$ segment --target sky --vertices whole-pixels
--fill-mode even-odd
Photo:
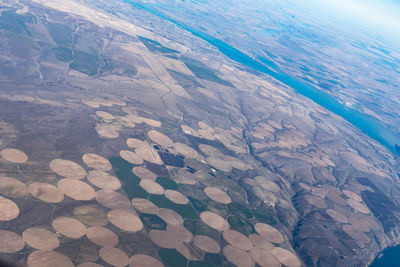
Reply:
[[[361,31],[383,36],[388,41],[400,49],[400,0],[328,0],[324,1],[316,0],[310,0],[319,6],[319,10],[336,21],[341,23],[344,27],[363,30]]]
[[[361,19],[365,21],[365,23],[370,23],[389,28],[397,28],[394,30],[400,29],[400,0],[328,0],[331,4],[341,9],[343,15],[350,16],[353,18],[357,18]]]

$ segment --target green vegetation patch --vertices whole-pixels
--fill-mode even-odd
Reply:
[[[195,210],[188,204],[184,205],[180,204],[177,204],[171,201],[163,195],[156,195],[150,194],[149,199],[153,203],[160,208],[166,208],[171,209],[178,213],[179,214],[184,218],[196,219],[199,217]]]
[[[228,223],[230,224],[231,228],[247,236],[250,234],[255,232],[254,226],[250,222],[245,219],[241,217],[235,216],[229,216],[227,219]]]
[[[163,54],[165,54],[176,57],[176,54],[179,54],[179,51],[166,47],[161,44],[157,41],[150,39],[144,37],[138,36],[141,41],[150,51],[155,52],[159,52]]]
[[[64,62],[68,62],[72,60],[73,58],[72,52],[71,50],[67,48],[60,47],[58,48],[54,48],[52,49],[56,56],[57,60]]]
[[[219,203],[215,201],[211,200],[208,200],[207,203],[206,210],[212,211],[213,212],[225,218],[228,214],[228,209],[226,204]]]
[[[172,190],[177,190],[179,187],[177,183],[169,178],[161,176],[159,176],[158,178],[157,176],[156,182],[162,186],[163,188],[167,190],[167,189]]]
[[[164,249],[160,249],[159,254],[160,257],[163,262],[172,267],[187,267],[187,259],[180,253],[175,249],[170,249],[162,248]]]
[[[226,205],[224,204],[219,203],[209,199],[210,200],[199,200],[195,198],[189,197],[188,198],[189,200],[192,204],[195,209],[200,213],[207,210],[215,213],[221,215],[219,216],[226,217],[228,214],[228,210]]]
[[[216,70],[209,68],[201,62],[190,58],[184,58],[184,62],[187,67],[191,70],[196,77],[214,82],[227,86],[229,86],[233,87],[233,85],[228,81],[223,80],[216,75]]]
[[[135,198],[147,198],[149,195],[147,191],[146,191],[142,188],[134,181],[125,181],[123,187],[124,191],[127,193],[130,198],[130,199]]]
[[[5,35],[8,40],[9,44],[9,49],[21,57],[24,54],[29,54],[28,49],[26,48],[39,50],[40,48],[35,40],[27,35],[25,35],[19,34],[11,31],[7,31],[6,30]]]
[[[191,202],[193,206],[199,213],[205,211],[206,207],[206,203],[205,202],[207,201],[202,200],[202,201],[195,198],[189,197],[188,198],[190,202]]]
[[[276,219],[274,217],[267,213],[266,212],[255,209],[252,212],[253,214],[260,222],[265,223],[271,225],[276,225],[277,223]]]
[[[175,80],[181,85],[185,88],[197,88],[199,87],[204,88],[204,86],[197,81],[196,81],[195,77],[185,74],[169,69],[166,69],[173,78]]]
[[[165,230],[167,225],[167,224],[164,220],[157,216],[152,214],[141,214],[140,217],[143,223],[143,224],[152,229],[163,230]]]
[[[26,33],[30,36],[30,33],[25,24],[26,23],[31,23],[35,21],[35,20],[34,16],[30,14],[26,14],[22,15],[15,13],[15,10],[7,10],[9,11],[5,11],[1,12],[0,21],[0,28],[3,30],[21,34],[22,33]]]
[[[199,220],[188,219],[184,221],[184,227],[190,231],[193,235],[203,235],[208,236],[212,238],[215,238],[220,235],[218,231],[212,228],[201,221]]]
[[[102,67],[100,73],[102,74],[111,73],[119,75],[131,76],[135,76],[138,72],[136,68],[132,65],[121,62],[111,61],[106,61],[105,65]]]
[[[47,28],[51,36],[58,47],[71,47],[73,42],[72,37],[72,30],[65,25],[60,24],[56,23],[49,23]]]
[[[235,215],[241,217],[245,219],[249,219],[253,217],[253,216],[251,212],[248,208],[243,205],[236,203],[232,203],[228,204],[229,213],[232,215]]]
[[[140,178],[131,172],[134,165],[126,161],[120,157],[112,157],[109,159],[116,173],[116,176],[121,180],[123,184],[123,188],[130,198],[147,198],[149,194],[145,190],[139,186]]]
[[[81,51],[74,51],[74,57],[73,61],[70,65],[71,69],[85,73],[89,75],[94,75],[98,73],[98,69],[99,61],[97,55],[88,54],[88,53]]]
[[[113,157],[109,158],[109,160],[112,165],[112,167],[116,170],[123,170],[131,172],[131,171],[134,166],[132,163],[130,163],[122,158],[120,157]]]
[[[206,267],[210,266],[210,265],[203,261],[189,261],[188,267]]]
[[[209,266],[216,266],[220,267],[221,266],[226,267],[231,266],[233,265],[229,262],[228,262],[226,258],[220,254],[208,253],[206,253],[204,259],[204,263],[206,263],[208,267]]]

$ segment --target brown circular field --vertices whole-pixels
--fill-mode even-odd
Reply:
[[[108,224],[108,220],[106,215],[104,212],[97,208],[93,206],[89,206],[83,205],[85,206],[79,206],[74,209],[73,214],[77,219],[83,223],[94,226],[104,226]]]
[[[199,248],[205,252],[212,253],[219,253],[220,251],[220,247],[218,243],[213,239],[207,236],[201,235],[195,235],[193,239],[193,243]]]
[[[219,215],[212,212],[206,211],[205,211],[200,214],[200,216],[201,220],[206,224],[211,227],[215,229],[220,231],[224,231],[229,229],[229,225],[227,221]]]
[[[38,227],[32,227],[25,230],[22,235],[23,240],[31,247],[36,249],[43,250],[52,250],[58,247],[60,243],[56,235],[52,232],[46,229]]]
[[[223,160],[230,164],[233,167],[237,169],[245,171],[246,170],[251,169],[251,166],[248,164],[247,164],[241,160],[235,157],[225,155],[223,158]]]
[[[168,248],[172,249],[177,247],[180,241],[171,233],[166,231],[158,230],[151,230],[149,233],[149,235],[151,239],[154,243],[160,247],[164,248]]]
[[[147,134],[152,141],[162,146],[167,147],[172,147],[173,145],[173,141],[167,136],[155,130],[150,130]]]
[[[105,158],[99,155],[90,153],[87,153],[82,156],[82,158],[83,162],[89,167],[97,170],[104,171],[108,171],[112,169],[112,166],[110,162]]]
[[[227,260],[239,267],[254,267],[254,262],[252,258],[249,253],[240,249],[228,245],[223,248],[223,253]]]
[[[312,194],[317,196],[323,199],[326,197],[328,190],[329,189],[325,188],[313,187],[312,190]]]
[[[128,150],[121,150],[120,153],[121,158],[122,158],[129,162],[133,164],[137,164],[138,165],[143,164],[143,159],[137,154]]]
[[[94,170],[89,172],[87,178],[90,183],[102,189],[117,190],[121,188],[121,184],[118,178],[109,174],[106,172],[98,170]]]
[[[224,155],[220,150],[211,146],[204,144],[200,144],[199,147],[200,150],[208,156],[215,157],[223,157]]]
[[[192,185],[196,184],[196,179],[195,175],[183,169],[178,169],[177,173],[174,175],[174,179],[177,183],[184,184],[188,184]]]
[[[168,224],[170,225],[174,225],[178,226],[179,225],[183,225],[184,220],[183,219],[179,214],[174,211],[170,209],[164,208],[159,208],[155,215],[159,216],[162,219]]]
[[[363,243],[367,243],[370,242],[370,239],[365,233],[358,229],[358,227],[356,226],[345,224],[347,225],[343,225],[343,230],[352,238]]]
[[[23,249],[25,245],[25,244],[24,240],[17,234],[13,232],[4,230],[0,230],[0,241],[1,239],[0,246],[0,253],[14,253],[19,251]]]
[[[136,148],[141,147],[146,145],[146,142],[143,141],[138,139],[132,138],[128,138],[127,141],[127,146],[130,148]]]
[[[269,241],[263,237],[259,235],[255,234],[250,234],[249,237],[254,247],[264,250],[269,251],[273,249],[274,245]]]
[[[109,100],[113,105],[117,105],[123,107],[125,107],[127,105],[126,102],[119,98],[115,97],[110,97]]]
[[[246,236],[239,232],[234,230],[227,230],[223,232],[223,236],[224,238],[228,243],[234,247],[244,250],[249,250],[253,247],[252,243]]]
[[[119,137],[119,134],[112,125],[108,125],[98,124],[97,125],[95,128],[99,136],[106,138],[114,139]]]
[[[99,254],[102,259],[107,263],[113,266],[121,267],[129,264],[129,258],[126,254],[126,253],[119,249],[114,247],[104,247],[100,249]]]
[[[346,215],[333,209],[327,209],[326,212],[330,217],[339,222],[344,223],[348,223],[348,219]]]
[[[342,190],[342,193],[347,196],[347,197],[359,202],[363,201],[362,200],[362,198],[357,193],[347,190]]]
[[[252,178],[246,178],[242,180],[247,184],[252,186],[256,186],[260,184],[255,180]]]
[[[94,198],[95,196],[95,190],[90,186],[86,183],[80,180],[75,179],[71,178],[64,178],[57,183],[58,188],[66,195],[75,200],[90,200]]]
[[[142,179],[139,184],[144,190],[151,194],[161,195],[164,194],[164,190],[162,186],[155,182],[151,180]]]
[[[306,201],[311,205],[321,209],[325,209],[327,208],[327,204],[326,204],[325,200],[324,200],[319,197],[309,194],[305,196]]]
[[[135,232],[140,231],[143,227],[143,225],[140,219],[135,215],[125,210],[111,210],[107,215],[109,221],[117,227],[125,231],[131,232]]]
[[[180,242],[187,242],[187,243],[191,242],[193,238],[193,234],[187,230],[184,226],[178,225],[167,225],[166,232],[170,233],[173,236]]]
[[[72,161],[61,159],[55,159],[50,162],[49,166],[52,171],[61,176],[71,178],[77,179],[81,179],[85,177],[86,175],[86,171],[78,164]]]
[[[6,160],[13,163],[25,163],[29,160],[28,159],[27,155],[23,152],[17,149],[9,148],[7,148],[0,151],[0,153],[1,157]]]
[[[127,116],[120,116],[118,117],[117,118],[117,122],[119,122],[122,126],[130,128],[133,128],[137,125]]]
[[[82,264],[77,265],[77,267],[102,267],[104,266],[94,263],[90,262],[86,262],[84,263],[80,263]]]
[[[14,219],[17,218],[20,212],[18,206],[12,201],[8,199],[1,196],[0,197],[0,221],[9,221]]]
[[[28,267],[56,267],[54,266],[61,267],[74,267],[74,265],[68,257],[58,252],[54,251],[37,250],[37,251],[32,252],[28,257],[27,262]]]
[[[68,217],[62,217],[62,216],[54,219],[52,223],[53,228],[58,232],[68,237],[73,239],[77,239],[85,235],[87,231],[85,226],[79,221],[76,219]]]
[[[232,171],[232,167],[230,163],[223,160],[224,159],[213,157],[208,157],[207,159],[206,157],[206,162],[216,169],[225,172],[230,172]]]
[[[130,258],[130,263],[129,263],[131,267],[139,266],[142,267],[162,267],[164,266],[161,262],[154,258],[150,256],[143,254],[136,254]]]
[[[354,209],[361,213],[365,214],[369,214],[369,209],[363,204],[353,199],[347,199],[346,201],[348,205],[352,207]]]
[[[87,99],[81,99],[82,103],[90,107],[95,108],[99,108],[100,106],[100,104],[98,102]]]
[[[211,126],[206,123],[202,121],[200,121],[199,120],[198,125],[201,129],[206,129],[210,131],[210,132],[214,132],[214,130]]]
[[[151,214],[155,214],[158,212],[159,208],[154,204],[148,200],[147,199],[139,198],[133,198],[131,201],[131,202],[134,207],[134,208],[143,213]]]
[[[151,180],[155,180],[157,177],[158,176],[146,168],[142,167],[134,167],[132,170],[132,172],[140,178],[143,179]]]
[[[277,259],[283,264],[288,267],[300,267],[301,265],[301,263],[297,256],[293,253],[283,248],[279,247],[274,247],[271,252],[273,256]]]
[[[109,208],[112,209],[129,209],[131,205],[129,199],[125,196],[119,193],[112,190],[104,189],[103,189],[96,192],[95,195],[97,202],[98,202],[104,206]]]
[[[28,190],[31,195],[45,202],[52,203],[58,203],[64,200],[64,193],[58,188],[48,183],[38,182],[29,185]]]
[[[159,121],[147,118],[142,117],[142,121],[147,124],[153,127],[161,127],[162,124]]]
[[[203,138],[210,140],[215,140],[215,139],[214,135],[207,130],[203,129],[201,129],[197,131],[200,137]]]
[[[117,245],[119,241],[118,236],[114,233],[108,229],[100,226],[94,226],[87,229],[87,233],[86,234],[89,240],[95,244],[102,247],[112,247]]]
[[[132,121],[135,123],[143,123],[143,117],[138,116],[134,114],[130,111],[128,112],[124,110],[124,112],[128,113],[127,114],[127,117]],[[121,108],[124,109],[126,108]]]
[[[280,123],[270,120],[268,120],[267,123],[273,127],[277,129],[281,129],[280,130],[282,129],[282,125]]]
[[[280,267],[281,265],[279,261],[275,258],[271,252],[272,251],[268,251],[258,248],[254,248],[250,250],[250,254],[255,262],[261,266],[264,267]]]
[[[213,187],[208,187],[204,189],[205,194],[211,199],[219,203],[226,204],[227,204],[231,203],[231,199],[228,194],[221,190],[217,188]]]
[[[92,102],[93,101],[97,103],[100,105],[107,106],[107,107],[111,107],[113,104],[113,103],[106,99],[100,98],[99,98],[95,97],[97,98],[92,98]]]
[[[269,179],[269,178],[261,176],[256,176],[255,179],[261,186],[262,187],[267,190],[274,192],[280,192],[280,187],[274,182]]]
[[[174,143],[174,149],[179,153],[185,156],[185,157],[194,158],[200,160],[203,158],[198,154],[196,150],[195,150],[191,147],[185,144],[181,143]]]
[[[284,239],[281,233],[275,228],[267,224],[262,223],[258,223],[254,225],[256,230],[261,236],[274,243],[280,243],[284,242]]]
[[[101,118],[105,120],[114,120],[115,118],[115,116],[108,112],[102,111],[96,111],[95,114]]]
[[[0,176],[0,194],[1,194],[8,197],[23,197],[27,195],[28,190],[26,185],[22,182],[14,178],[4,176]]]
[[[179,192],[174,190],[165,190],[164,195],[165,193],[166,198],[167,198],[173,202],[177,204],[185,204],[189,203],[189,200],[186,196]]]

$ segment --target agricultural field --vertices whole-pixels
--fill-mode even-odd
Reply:
[[[5,1],[0,1],[0,241],[0,260],[12,266],[44,267],[149,266],[197,267],[206,266],[277,266],[296,267],[310,265],[345,266],[357,260],[370,261],[381,249],[382,242],[391,242],[400,222],[400,210],[397,204],[400,191],[396,169],[397,159],[392,153],[334,114],[297,94],[293,90],[267,75],[248,71],[184,33],[179,37],[160,34],[113,14],[88,6],[83,1],[64,0]]]

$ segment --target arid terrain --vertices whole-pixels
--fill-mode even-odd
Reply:
[[[35,267],[156,266],[288,266],[366,266],[384,248],[400,243],[400,193],[398,157],[340,117],[297,93],[291,88],[272,78],[230,60],[200,39],[169,25],[171,32],[160,32],[160,24],[151,28],[76,0],[44,0],[22,1],[2,0],[0,7],[0,259],[10,265]]]

